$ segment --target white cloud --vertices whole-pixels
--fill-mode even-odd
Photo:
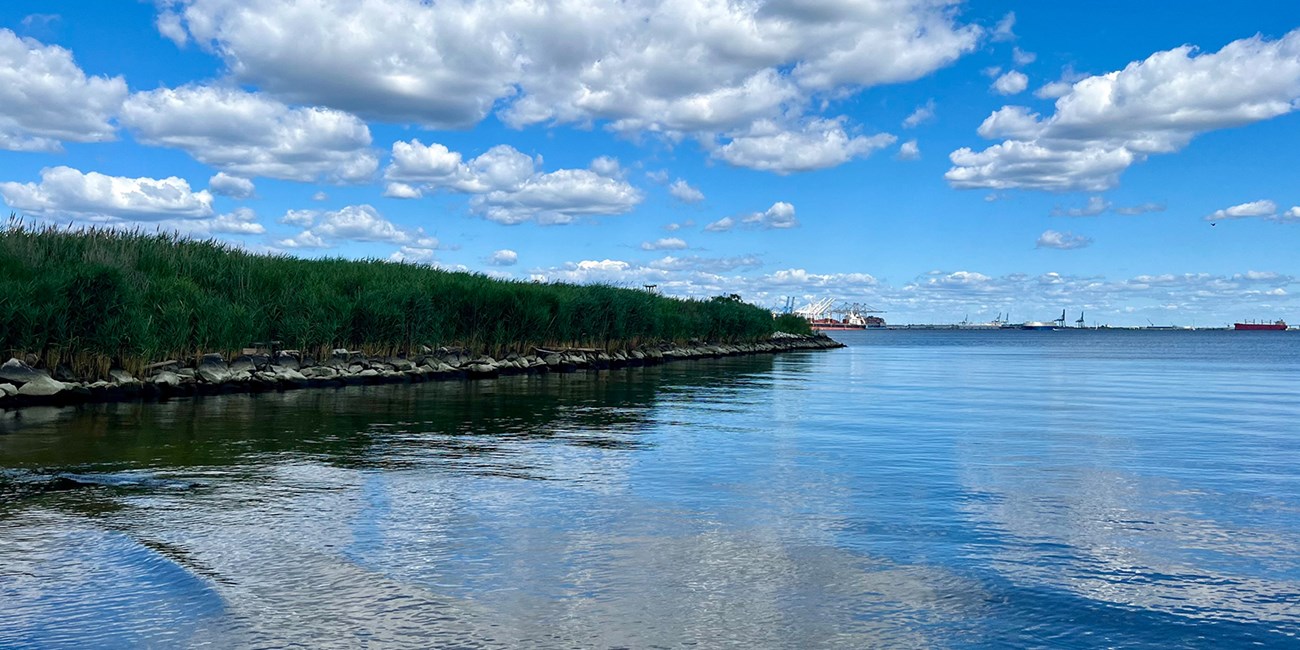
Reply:
[[[1136,205],[1113,208],[1114,212],[1121,215],[1138,215],[1148,213],[1165,211],[1166,206],[1162,204],[1153,202],[1149,202]]]
[[[912,139],[901,144],[897,156],[901,160],[916,160],[920,158],[919,146],[916,139]]]
[[[1025,51],[1018,47],[1013,47],[1013,60],[1016,66],[1023,66],[1031,64],[1036,60],[1037,56],[1035,53]]]
[[[246,199],[252,197],[255,191],[254,183],[248,179],[229,175],[224,172],[220,172],[209,179],[209,190],[214,194],[239,199]]]
[[[1068,209],[1057,208],[1053,209],[1052,216],[1086,217],[1099,215],[1110,209],[1111,204],[1100,196],[1093,196],[1089,198],[1086,206],[1082,208],[1066,208]]]
[[[1215,53],[1199,54],[1191,45],[1158,52],[1119,71],[1082,79],[1056,101],[1054,115],[1044,118],[1024,107],[1006,106],[990,115],[978,130],[982,137],[1006,139],[979,152],[964,147],[950,154],[954,166],[944,175],[955,188],[1025,189],[1102,191],[1114,186],[1123,170],[1151,155],[1177,152],[1199,133],[1249,124],[1289,113],[1300,104],[1300,29],[1278,40],[1270,41],[1258,36],[1234,41]]]
[[[0,108],[0,150],[53,152],[61,150],[60,142],[102,142],[115,140],[115,129],[110,119],[127,95],[127,85],[121,77],[88,77],[77,65],[71,52],[58,46],[46,45],[32,39],[18,37],[12,30],[0,29]]]
[[[723,217],[723,218],[708,224],[704,228],[705,231],[712,232],[724,232],[730,230],[735,226],[736,220],[731,217]]]
[[[40,183],[0,182],[0,193],[11,208],[40,216],[58,217],[67,215],[105,220],[121,219],[151,221],[172,218],[205,218],[212,215],[212,194],[207,190],[193,192],[186,180],[174,176],[162,179],[116,177],[93,172],[85,173],[69,167],[62,166],[42,169]]]
[[[892,134],[883,133],[867,136],[851,136],[844,130],[844,119],[813,119],[791,130],[784,129],[774,121],[762,120],[742,133],[734,134],[728,143],[713,150],[713,155],[733,165],[783,174],[816,170],[843,164],[855,158],[864,157],[876,150],[890,145],[897,139]]]
[[[798,226],[798,221],[795,216],[795,209],[793,205],[787,202],[776,202],[764,212],[751,214],[741,221],[745,224],[768,229],[786,229]]]
[[[502,267],[515,265],[518,261],[518,255],[516,251],[508,249],[502,249],[494,252],[487,260],[488,265]]]
[[[1088,237],[1067,232],[1060,232],[1050,229],[1043,232],[1039,237],[1036,243],[1036,247],[1041,248],[1051,248],[1064,250],[1068,250],[1082,248],[1091,244],[1092,240]]]
[[[413,186],[405,183],[397,182],[391,182],[386,185],[383,196],[388,198],[407,199],[417,199],[422,197],[423,195],[419,188]]]
[[[686,249],[688,246],[686,242],[679,238],[661,238],[656,240],[643,242],[640,246],[642,250],[650,251],[657,250],[675,250]]]
[[[795,207],[788,202],[778,201],[766,210],[761,212],[755,212],[736,217],[728,216],[708,224],[703,229],[708,232],[726,232],[739,225],[748,228],[775,229],[785,229],[797,227],[799,223],[795,214]]]
[[[643,201],[642,193],[624,180],[615,160],[608,158],[598,158],[591,169],[563,169],[547,173],[536,170],[541,158],[532,158],[507,145],[499,145],[466,162],[461,154],[436,143],[425,145],[418,140],[394,142],[391,162],[384,175],[391,181],[428,191],[446,190],[472,195],[470,206],[472,211],[490,220],[506,224],[534,221],[545,224],[569,223],[583,216],[624,214]],[[620,175],[616,177],[601,174],[597,169]]]
[[[267,231],[262,224],[258,223],[256,214],[251,208],[241,207],[229,213],[222,214],[210,219],[199,219],[169,220],[158,222],[156,225],[164,230],[173,230],[186,235],[197,237],[204,237],[221,234],[242,235],[258,235],[263,234]]]
[[[407,246],[402,246],[388,257],[389,261],[419,264],[430,264],[438,266],[434,260],[436,249],[429,247]]]
[[[328,199],[328,194],[323,191],[317,191],[310,197],[314,201],[324,201]]]
[[[924,105],[918,107],[902,121],[902,128],[913,128],[933,120],[935,116],[935,103],[932,98]]]
[[[186,86],[175,89],[161,89],[132,95],[123,105],[121,119],[143,144],[180,148],[201,162],[241,176],[256,176],[300,181],[363,182],[371,178],[378,166],[377,157],[370,149],[371,135],[365,123],[353,115],[326,108],[292,108],[262,95],[237,89],[206,86]]]
[[[995,26],[992,33],[992,40],[997,41],[1007,41],[1015,39],[1014,27],[1016,20],[1016,16],[1014,12],[1008,12]]]
[[[282,222],[311,226],[295,236],[277,241],[278,245],[288,248],[327,248],[344,241],[392,243],[419,249],[434,249],[438,247],[438,240],[425,234],[422,230],[409,231],[383,218],[375,208],[369,205],[351,205],[336,211],[323,212],[301,211],[291,211],[283,218]]]
[[[1022,92],[1028,87],[1028,77],[1024,74],[1018,71],[1012,70],[1001,75],[992,83],[991,88],[999,94],[1004,95],[1014,95]]]
[[[700,190],[688,184],[685,180],[679,178],[669,186],[669,194],[680,201],[687,203],[696,203],[704,200],[705,196]]]
[[[1300,222],[1300,206],[1291,208],[1285,212],[1279,213],[1277,204],[1270,200],[1259,200],[1232,206],[1218,210],[1204,218],[1207,221],[1214,222],[1225,220],[1256,218],[1283,223]]]
[[[276,0],[178,0],[167,7],[158,25],[176,41],[178,23],[195,43],[220,55],[234,78],[296,103],[327,106],[386,121],[442,128],[472,126],[495,109],[508,125],[603,122],[616,130],[687,134],[727,132],[745,128],[760,119],[775,119],[806,110],[814,93],[841,92],[922,78],[974,49],[982,33],[980,27],[960,24],[950,1],[910,0],[866,5],[838,0],[813,4],[797,2],[743,3],[646,2],[629,4],[476,2],[472,3],[433,3],[416,0],[321,0],[287,3]]]

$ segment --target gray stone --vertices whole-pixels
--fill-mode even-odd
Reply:
[[[12,384],[6,383],[0,383],[0,394],[7,396],[12,396],[18,394],[18,387]]]
[[[256,366],[253,359],[248,356],[241,356],[230,363],[229,369],[232,373],[247,372],[250,374],[256,370]]]
[[[48,373],[42,370],[38,370],[34,369],[24,362],[17,359],[12,358],[0,366],[0,378],[9,382],[20,384],[35,381],[41,378],[50,378]]]
[[[233,373],[230,368],[218,354],[215,359],[210,356],[205,356],[196,371],[197,377],[203,381],[208,383],[219,384],[230,380]]]
[[[183,378],[187,378],[194,379],[197,375],[195,370],[191,368],[181,368],[174,371]]]
[[[19,389],[18,394],[26,396],[38,396],[42,397],[55,395],[67,389],[67,385],[52,378],[47,376],[43,376],[23,384]]]
[[[301,367],[300,361],[296,355],[290,351],[281,351],[275,358],[273,363],[277,366],[298,371]]]
[[[371,369],[365,369],[355,373],[360,376],[365,377],[372,377],[377,376],[380,374],[377,370]]]
[[[109,377],[114,383],[123,384],[131,384],[137,382],[137,379],[127,371],[120,369],[113,369],[109,371]]]
[[[180,375],[170,371],[162,371],[149,378],[150,382],[156,385],[163,386],[175,387],[180,385],[181,381]]]

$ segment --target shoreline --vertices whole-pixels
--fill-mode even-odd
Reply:
[[[292,350],[269,353],[244,354],[228,362],[219,354],[209,354],[191,363],[173,359],[148,365],[141,379],[117,368],[109,372],[110,380],[78,380],[64,375],[62,380],[43,368],[35,368],[15,358],[0,365],[0,412],[35,406],[72,406],[91,403],[148,402],[226,394],[277,392],[303,389],[442,381],[466,381],[518,374],[569,373],[658,365],[678,361],[841,348],[846,346],[826,336],[778,334],[765,342],[733,344],[695,343],[688,345],[658,344],[613,353],[596,349],[534,350],[529,354],[512,353],[499,360],[483,354],[472,354],[460,349],[445,348],[407,357],[380,357],[339,349],[329,359],[317,360]]]

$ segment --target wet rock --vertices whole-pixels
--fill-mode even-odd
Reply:
[[[237,358],[230,363],[229,370],[233,373],[247,372],[251,373],[257,370],[257,365],[252,357],[245,355]]]
[[[35,369],[26,363],[14,358],[12,358],[0,366],[0,378],[10,383],[21,384],[37,380],[41,378],[49,378],[49,374],[44,371]]]
[[[219,355],[208,355],[203,358],[196,370],[196,374],[198,378],[205,382],[213,384],[220,384],[229,381],[233,373],[230,368]]]
[[[357,371],[356,374],[362,377],[374,377],[380,375],[379,371],[374,369],[368,368],[366,369]]]
[[[181,376],[176,373],[169,371],[162,371],[149,378],[149,382],[154,385],[161,387],[165,386],[174,388],[181,384]]]
[[[33,380],[23,384],[18,391],[19,395],[34,397],[46,397],[58,394],[68,389],[67,385],[48,376],[41,376]]]
[[[127,371],[120,369],[113,369],[109,371],[109,377],[114,383],[121,384],[133,384],[139,381]]]
[[[7,396],[12,396],[18,394],[18,387],[13,384],[7,383],[0,383],[0,394]]]
[[[276,356],[273,362],[275,366],[291,369],[296,371],[301,369],[300,361],[296,351],[281,351]]]

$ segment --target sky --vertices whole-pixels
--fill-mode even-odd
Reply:
[[[1300,2],[1243,2],[1033,2],[922,0],[632,1],[623,3],[378,0],[6,0],[0,8],[0,201],[27,222],[172,230],[275,255],[388,259],[525,280],[657,286],[664,294],[697,297],[733,294],[768,308],[826,297],[872,305],[890,323],[1050,320],[1064,311],[1091,324],[1220,326],[1241,319],[1300,321],[1300,114]]]

